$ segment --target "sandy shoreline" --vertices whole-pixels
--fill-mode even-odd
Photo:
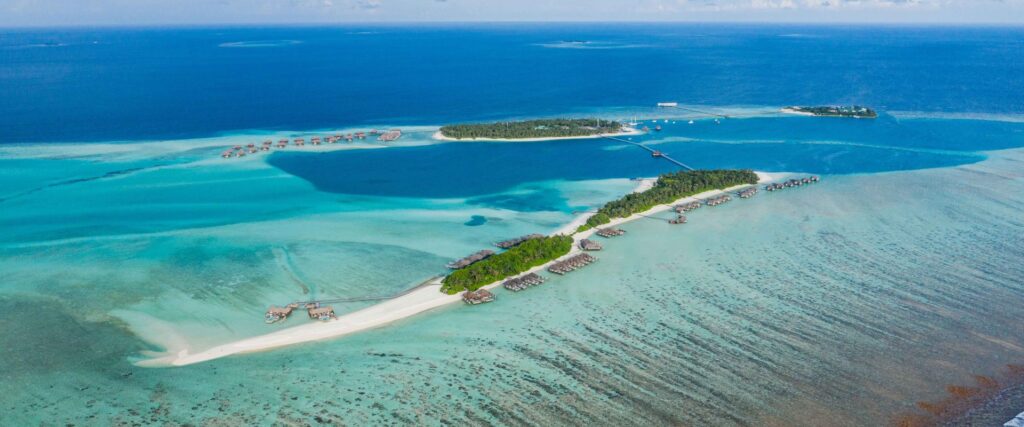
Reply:
[[[169,348],[158,357],[137,362],[137,366],[154,367],[183,366],[198,363],[236,354],[267,350],[290,345],[343,336],[377,327],[439,307],[461,301],[461,294],[449,295],[440,292],[441,285],[440,278],[405,295],[339,317],[334,321],[309,323],[217,346],[195,353],[190,353],[188,348]],[[732,191],[745,186],[740,185],[719,190],[712,190],[676,200],[672,203],[656,206],[644,212],[625,218],[615,219],[602,227],[612,227],[650,215],[671,209],[673,205]],[[586,221],[591,213],[582,213],[572,221],[551,234],[570,234]],[[577,241],[591,236],[597,229],[592,229],[573,236],[574,242],[572,250],[560,259],[571,256],[579,252]],[[787,175],[779,173],[771,174],[756,171],[760,183],[777,180]],[[654,185],[655,179],[646,177],[639,182],[634,192],[645,191]],[[533,268],[521,274],[540,271],[559,260],[557,259]],[[491,290],[500,285],[502,280],[483,286]]]
[[[785,107],[781,109],[782,113],[805,116],[812,116],[812,117],[816,116],[815,114],[808,112],[794,110],[792,107]]]
[[[603,137],[614,137],[640,135],[644,133],[637,129],[625,126],[621,132],[581,136],[563,137],[518,138],[517,139],[501,138],[453,138],[444,136],[440,130],[436,131],[431,137],[435,140],[441,141],[462,142],[533,142],[584,139],[591,139]]]

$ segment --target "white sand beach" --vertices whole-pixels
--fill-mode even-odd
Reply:
[[[138,366],[154,367],[183,366],[207,361],[236,354],[267,350],[290,345],[343,336],[377,327],[461,300],[461,294],[449,295],[441,293],[440,278],[409,293],[364,309],[340,316],[335,320],[305,324],[254,337],[217,346],[192,354],[188,348],[171,348],[151,359],[137,362]],[[677,200],[669,204],[659,205],[641,213],[613,220],[602,227],[612,227],[647,216],[671,209],[673,205],[732,191],[745,186],[741,185],[719,190],[713,190]],[[584,213],[551,234],[572,234],[592,214]],[[590,237],[597,229],[592,229],[574,235],[573,249],[559,260],[579,253],[578,244],[579,240]],[[756,172],[760,183],[782,179],[789,174]],[[655,178],[640,179],[636,191],[645,191],[654,185]],[[544,270],[557,259],[531,269],[523,274]],[[483,287],[491,290],[500,285],[501,280]]]
[[[433,134],[433,139],[440,141],[460,141],[493,142],[532,142],[581,139],[590,139],[604,137],[615,137],[637,135],[643,134],[643,131],[629,127],[623,127],[623,130],[619,132],[581,136],[563,137],[518,138],[453,138],[444,136],[440,130]]]

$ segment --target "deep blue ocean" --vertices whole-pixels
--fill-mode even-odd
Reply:
[[[248,129],[302,130],[373,124],[438,124],[456,121],[557,114],[610,107],[649,106],[666,99],[690,105],[730,105],[863,104],[890,111],[958,112],[1024,114],[1024,67],[1024,29],[991,27],[789,26],[670,24],[468,24],[464,25],[386,25],[378,26],[0,30],[0,143],[25,142],[139,140],[194,137]]]

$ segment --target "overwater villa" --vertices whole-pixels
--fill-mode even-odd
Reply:
[[[565,260],[554,263],[548,269],[549,272],[561,275],[571,272],[588,265],[597,260],[595,257],[585,253],[580,253]]]
[[[494,301],[495,297],[491,292],[485,289],[479,289],[475,291],[468,291],[464,293],[462,298],[464,302],[468,304],[475,305]]]
[[[764,186],[765,190],[770,192],[790,188],[799,187],[806,184],[818,183],[820,179],[818,176],[812,176],[796,179],[790,179],[783,182],[771,183]]]
[[[749,187],[744,189],[737,192],[738,197],[745,199],[750,198],[757,194],[758,191],[756,187]]]
[[[675,212],[680,213],[684,213],[700,208],[702,205],[700,201],[692,201],[683,204],[677,205],[674,208]]]
[[[285,319],[290,316],[294,309],[293,305],[289,305],[284,307],[271,306],[267,311],[265,315],[265,322],[269,324],[277,322]]]
[[[447,264],[447,268],[452,269],[459,269],[467,267],[472,264],[479,261],[484,259],[494,254],[494,251],[484,249],[466,257],[452,262]]]
[[[507,240],[493,243],[495,246],[504,249],[508,249],[516,246],[528,240],[545,237],[544,235],[535,233]]]
[[[625,231],[617,228],[609,227],[607,228],[599,229],[594,233],[600,237],[609,238],[624,235]]]
[[[321,138],[318,136],[313,136],[311,139],[311,144],[314,145],[320,145],[321,143]]]
[[[509,279],[503,282],[502,286],[507,289],[514,292],[518,292],[543,283],[547,280],[542,276],[535,273],[530,273],[519,277]]]
[[[676,219],[668,220],[669,224],[677,225],[678,224],[684,224],[688,221],[685,215],[679,214]]]
[[[279,148],[284,148],[288,145],[289,141],[288,139],[282,139],[278,141],[277,146]]]
[[[603,249],[602,245],[595,241],[588,239],[581,239],[579,243],[580,249],[586,251],[599,251]]]
[[[394,130],[389,130],[382,133],[380,135],[377,139],[382,142],[391,142],[399,139],[402,135],[401,129],[392,129]]]
[[[709,198],[705,200],[705,204],[712,207],[717,206],[723,204],[732,200],[731,196],[727,195],[728,194],[724,194],[715,197]]]
[[[330,306],[326,306],[320,307],[318,303],[316,307],[312,308],[308,308],[308,314],[311,320],[312,319],[323,321],[331,320],[336,318],[333,308]]]

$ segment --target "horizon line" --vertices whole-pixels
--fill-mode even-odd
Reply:
[[[584,20],[562,21],[505,20],[497,21],[439,20],[432,21],[392,20],[390,21],[349,21],[327,22],[307,21],[285,22],[222,22],[200,23],[156,23],[134,24],[108,23],[84,24],[57,24],[0,25],[0,30],[53,29],[103,29],[126,28],[211,28],[238,27],[335,27],[358,26],[396,26],[499,25],[522,24],[539,25],[579,25],[584,24],[645,25],[726,25],[749,26],[797,26],[820,27],[847,26],[878,27],[987,27],[1024,28],[1024,22],[992,21],[970,21],[966,22],[948,21],[831,21],[827,22],[815,21],[781,21],[769,22],[749,20],[718,21],[684,20]]]

